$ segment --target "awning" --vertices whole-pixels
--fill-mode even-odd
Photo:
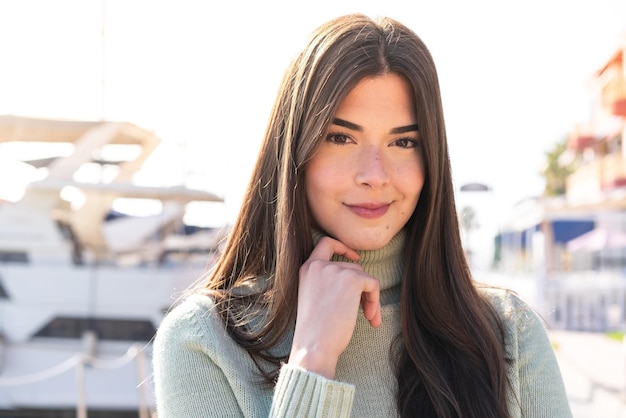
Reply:
[[[567,249],[572,252],[581,251],[586,251],[590,252],[610,248],[621,248],[626,247],[626,232],[617,230],[602,228],[596,228],[591,231],[584,234],[572,240],[567,243]]]

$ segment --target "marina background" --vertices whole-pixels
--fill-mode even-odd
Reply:
[[[477,279],[513,288],[545,314],[576,417],[626,417],[626,367],[622,342],[607,335],[606,330],[622,333],[626,322],[626,289],[623,269],[597,265],[586,255],[576,259],[589,268],[584,278],[549,267],[553,260],[543,254],[548,242],[537,226],[573,215],[541,207],[554,218],[532,219],[524,226],[513,229],[511,219],[522,225],[524,205],[542,195],[545,183],[541,174],[548,152],[571,135],[573,128],[588,121],[597,107],[592,96],[594,78],[611,57],[626,44],[626,2],[620,0],[542,1],[508,2],[481,0],[469,3],[457,0],[403,2],[349,1],[324,0],[303,4],[281,1],[221,3],[187,0],[55,0],[0,0],[0,114],[66,120],[127,121],[154,133],[162,142],[133,180],[140,186],[167,187],[179,184],[218,195],[223,202],[188,207],[185,223],[220,228],[235,219],[283,70],[311,30],[320,23],[339,14],[354,12],[394,17],[410,26],[429,45],[439,71],[459,211],[471,207],[477,219],[471,234],[464,228],[464,237]],[[37,179],[41,172],[15,161],[46,157],[48,150],[41,147],[0,148],[0,201],[18,202],[29,182]],[[519,246],[504,254],[500,268],[494,269],[495,238],[504,230],[517,234]],[[138,201],[126,202],[115,208],[133,215],[155,215],[164,206],[157,200],[140,205]],[[585,215],[596,223],[623,228],[622,218],[595,218],[594,208]],[[463,185],[486,185],[483,191],[463,191]],[[564,241],[556,250],[565,251]]]

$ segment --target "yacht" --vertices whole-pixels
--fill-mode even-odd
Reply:
[[[222,198],[212,193],[183,186],[161,187],[134,184],[133,178],[161,142],[154,133],[127,122],[41,119],[4,114],[0,120],[0,184],[10,184],[19,178],[10,174],[5,156],[11,146],[29,146],[33,149],[63,149],[64,153],[12,163],[32,167],[38,177],[28,184],[18,201],[0,201],[0,416],[23,417],[156,417],[151,380],[151,340],[164,315],[184,292],[205,274],[218,253],[228,228],[194,227],[185,223],[184,216],[190,204],[200,202],[223,202]],[[160,211],[145,216],[131,215],[116,210],[116,203],[145,201],[159,204]]]

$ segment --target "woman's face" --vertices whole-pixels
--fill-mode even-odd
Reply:
[[[318,149],[306,168],[305,181],[307,200],[317,227],[355,250],[371,250],[383,247],[401,230],[414,212],[424,181],[424,175],[416,117],[408,83],[400,76],[394,73],[362,79],[340,104]]]

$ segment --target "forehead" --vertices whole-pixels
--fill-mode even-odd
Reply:
[[[349,116],[366,118],[383,118],[391,120],[403,120],[407,122],[415,122],[415,106],[411,87],[404,77],[394,73],[390,73],[371,77],[367,77],[360,80],[339,103],[335,112],[334,117],[342,119]]]

